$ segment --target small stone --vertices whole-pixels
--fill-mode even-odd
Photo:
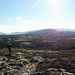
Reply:
[[[11,63],[8,65],[12,66],[17,65],[15,63]]]
[[[0,70],[2,70],[2,67],[0,67]]]
[[[24,65],[20,63],[18,64],[16,65],[20,67],[21,67],[25,66]]]
[[[21,63],[25,65],[25,64],[29,64],[29,62],[25,61],[21,61]]]

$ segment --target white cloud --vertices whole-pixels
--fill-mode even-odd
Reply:
[[[9,21],[13,19],[12,18],[8,18]]]
[[[44,29],[51,28],[65,28],[74,29],[75,27],[75,23],[73,24],[69,24],[61,22],[57,23],[57,24],[50,21],[44,21],[44,22],[37,20],[23,20],[25,21],[21,21],[18,25],[0,25],[0,32],[8,33],[17,32],[22,32],[34,30]],[[21,23],[21,24],[20,25],[20,23]]]
[[[27,31],[36,30],[40,28],[40,27],[39,23],[40,25],[39,20],[23,20],[20,22],[21,21],[17,21],[19,22],[16,26],[15,24],[11,25],[0,25],[0,32],[8,33],[17,32],[23,32]]]
[[[11,26],[10,24],[10,26],[4,25],[0,25],[0,32],[8,33],[17,32],[23,32],[27,31],[36,30],[39,28],[35,25],[31,26],[33,25],[28,26],[30,25],[20,25],[16,26],[15,24],[15,26]]]
[[[14,20],[21,20],[22,18],[23,17],[18,17]]]
[[[33,8],[37,5],[39,5],[37,4],[41,1],[39,0],[31,7]]]

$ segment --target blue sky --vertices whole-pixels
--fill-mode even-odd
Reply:
[[[75,29],[75,0],[0,0],[0,32],[10,33],[15,32],[21,32],[35,30],[50,28],[64,28]]]

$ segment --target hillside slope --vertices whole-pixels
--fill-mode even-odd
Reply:
[[[10,40],[11,42],[12,43],[14,48],[19,47],[20,48],[35,49],[44,49],[48,50],[46,49],[54,50],[67,49],[67,50],[71,49],[75,49],[75,32],[65,31],[59,31],[52,29],[45,29],[43,30],[35,31],[24,34],[16,35],[1,35],[0,38],[0,48],[8,47],[7,46],[7,44]]]

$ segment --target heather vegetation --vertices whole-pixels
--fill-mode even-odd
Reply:
[[[75,32],[61,31],[54,30],[50,29],[51,30],[47,29],[49,30],[43,30],[39,31],[31,32],[25,34],[13,35],[0,35],[0,74],[3,75],[74,75],[75,73]],[[11,56],[9,55],[8,46],[8,42],[11,42],[12,46],[12,52]]]
[[[0,48],[6,48],[7,46],[8,41],[11,41],[12,45],[13,43],[13,48],[18,48],[16,47],[20,48],[33,49],[37,49],[52,50],[62,50],[63,49],[64,50],[75,49],[75,32],[63,31],[59,31],[51,29],[45,29],[47,30],[42,30],[38,31],[30,32],[26,34],[12,35],[1,35],[0,38]]]

